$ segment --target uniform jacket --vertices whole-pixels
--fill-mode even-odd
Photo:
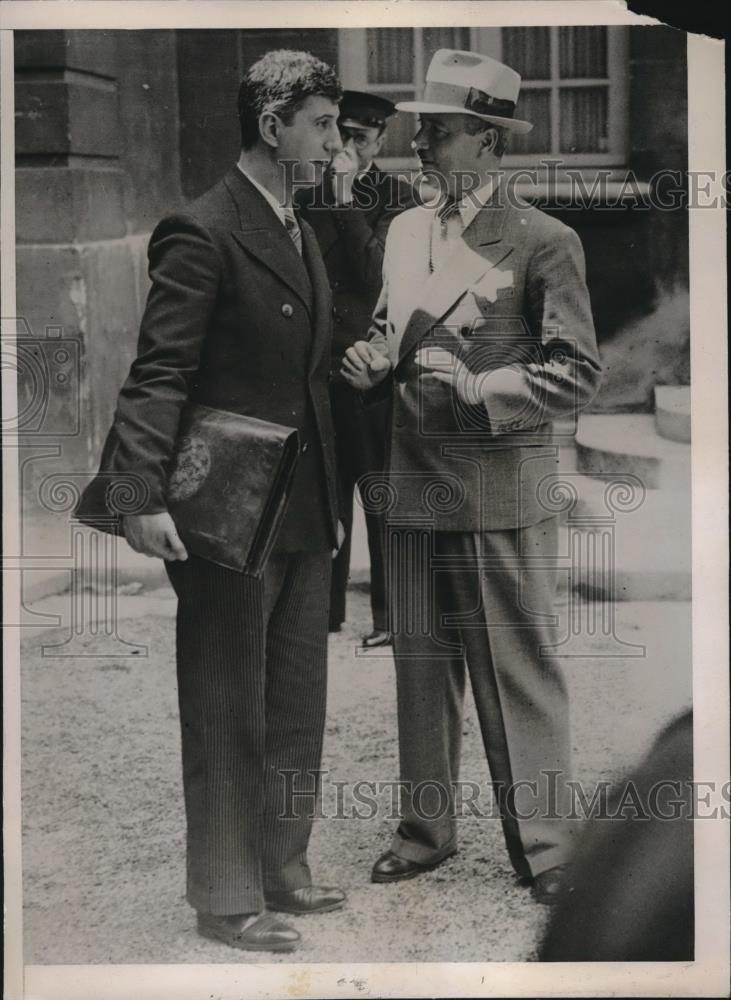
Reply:
[[[385,249],[383,289],[373,317],[370,336],[392,359],[393,412],[389,464],[389,520],[407,522],[422,518],[439,530],[473,531],[507,529],[536,523],[555,513],[548,488],[557,469],[557,450],[552,444],[552,420],[571,417],[590,401],[599,384],[600,368],[580,242],[574,230],[525,203],[509,205],[500,187],[452,246],[449,257],[433,275],[428,268],[433,209],[418,207],[399,215],[391,225]],[[420,377],[424,370],[415,363],[416,350],[434,345],[449,349],[475,373],[510,367],[521,374],[518,388],[487,380],[487,405],[463,405],[450,385]]]
[[[301,452],[277,547],[283,550],[325,550],[335,545],[337,516],[333,434],[328,391],[331,331],[331,298],[327,276],[314,234],[306,223],[302,224],[303,252],[302,258],[275,212],[236,167],[182,214],[166,217],[154,230],[149,244],[149,271],[152,284],[141,325],[137,358],[120,393],[114,421],[103,452],[99,477],[85,492],[79,512],[103,511],[107,485],[116,474],[137,473],[147,484],[143,512],[164,511],[167,478],[182,409],[188,400],[298,428],[301,440]]]
[[[297,204],[317,235],[333,293],[333,321],[332,376],[335,381],[343,381],[339,373],[343,354],[356,340],[365,339],[382,283],[382,263],[388,229],[396,215],[415,204],[411,186],[394,176],[382,172],[374,163],[364,176],[355,181],[353,195],[353,207],[334,207],[330,179],[326,177],[322,185],[316,188],[304,189],[297,193]]]

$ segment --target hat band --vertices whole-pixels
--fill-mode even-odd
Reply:
[[[477,114],[492,115],[509,118],[513,118],[516,105],[513,101],[496,98],[476,88],[467,88],[451,84],[429,81],[426,86],[422,100],[430,103],[451,105],[460,107]]]

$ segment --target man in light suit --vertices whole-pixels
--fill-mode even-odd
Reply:
[[[328,395],[332,297],[316,238],[306,223],[299,224],[291,207],[294,186],[318,183],[328,162],[341,148],[337,122],[340,88],[333,70],[309,54],[284,50],[268,53],[250,68],[239,89],[242,155],[221,181],[182,212],[163,219],[152,234],[149,250],[151,288],[141,326],[137,358],[121,391],[114,422],[103,452],[100,475],[85,493],[78,514],[86,518],[110,504],[108,486],[133,475],[144,481],[143,505],[123,519],[123,531],[134,550],[163,558],[178,599],[177,664],[187,825],[187,900],[197,911],[199,932],[236,948],[255,951],[290,951],[299,942],[298,932],[265,910],[317,914],[343,906],[341,890],[313,886],[306,855],[313,813],[312,802],[296,812],[286,800],[286,772],[295,773],[297,782],[320,767],[326,698],[327,611],[332,551],[338,542],[333,430]],[[186,553],[167,508],[166,487],[181,415],[188,401],[298,428],[301,448],[285,518],[261,580]]]
[[[532,128],[514,115],[521,77],[504,64],[476,53],[439,50],[430,64],[423,101],[396,105],[421,115],[414,146],[422,163],[422,180],[434,193],[433,204],[405,212],[393,222],[386,243],[383,290],[373,318],[370,340],[348,350],[343,370],[351,384],[376,395],[390,385],[393,407],[388,474],[388,544],[397,683],[403,817],[389,850],[376,861],[371,879],[381,883],[413,877],[441,863],[457,850],[455,784],[458,780],[465,666],[469,673],[510,859],[518,875],[531,882],[538,901],[553,903],[565,887],[571,847],[568,824],[560,818],[567,808],[570,749],[567,691],[552,648],[557,642],[553,616],[557,525],[544,494],[558,466],[551,440],[552,420],[573,416],[596,393],[600,372],[580,241],[570,228],[517,200],[498,170],[508,134]]]
[[[375,162],[385,140],[388,118],[394,114],[394,104],[382,97],[357,91],[345,91],[340,106],[339,126],[343,147],[320,186],[297,191],[296,202],[317,236],[333,292],[333,334],[330,395],[336,439],[337,470],[341,493],[341,514],[346,536],[333,565],[330,610],[330,629],[337,632],[346,617],[346,591],[350,566],[354,490],[361,477],[384,469],[389,400],[383,400],[377,405],[364,407],[361,397],[339,374],[345,349],[366,336],[381,286],[383,255],[388,227],[397,214],[415,203],[409,183],[382,171]],[[390,643],[386,602],[382,518],[365,507],[370,563],[370,597],[373,629],[362,640],[367,649]]]

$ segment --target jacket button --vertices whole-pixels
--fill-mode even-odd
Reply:
[[[284,317],[289,318],[293,315],[293,309],[292,305],[288,303],[284,303],[281,307],[281,312]]]
[[[309,447],[309,444],[310,443],[306,442],[302,445],[301,449],[301,453],[303,454],[307,452]]]

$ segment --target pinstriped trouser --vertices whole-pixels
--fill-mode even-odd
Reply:
[[[266,891],[295,889],[311,884],[306,852],[312,824],[313,801],[299,795],[294,806],[295,818],[282,818],[281,814],[294,811],[284,800],[285,783],[281,771],[297,771],[297,788],[309,780],[306,772],[320,768],[326,701],[327,623],[331,562],[330,553],[272,554],[261,581],[192,556],[187,561],[165,563],[178,599],[177,630],[177,671],[182,740],[183,776],[187,823],[187,900],[199,911],[222,915],[260,911]]]
[[[391,531],[387,544],[397,680],[401,780],[409,783],[402,797],[402,821],[390,847],[398,856],[423,864],[438,862],[456,848],[455,785],[459,778],[465,667],[469,674],[509,854],[518,876],[530,877],[566,861],[571,853],[571,825],[563,819],[569,811],[570,748],[568,696],[559,662],[547,649],[557,641],[553,603],[556,582],[557,520],[553,518],[524,528],[477,533],[424,531],[418,541],[413,532]],[[506,793],[517,789],[515,803]]]

